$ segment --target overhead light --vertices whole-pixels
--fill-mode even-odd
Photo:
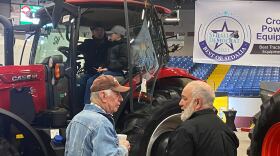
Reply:
[[[180,18],[165,18],[164,20],[168,22],[179,22],[180,20]]]
[[[145,14],[145,9],[143,9],[142,12],[141,19],[144,20]]]
[[[179,14],[179,10],[174,10],[171,14],[166,17],[165,17],[163,22],[165,23],[163,24],[170,25],[175,25],[179,24],[180,18]]]
[[[131,44],[133,43],[135,39],[133,37],[130,41],[130,45]]]

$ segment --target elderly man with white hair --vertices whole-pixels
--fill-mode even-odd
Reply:
[[[206,83],[202,81],[192,81],[186,85],[182,92],[181,97],[182,95],[179,105],[183,111],[181,115],[181,119],[183,123],[177,127],[177,128],[170,137],[167,148],[167,155],[170,156],[237,156],[237,149],[239,145],[239,141],[234,133],[216,114],[213,109],[213,103],[215,96],[213,89]]]
[[[110,75],[101,75],[94,80],[90,88],[91,92],[91,102],[85,105],[83,110],[74,117],[71,121],[67,127],[66,134],[65,156],[127,156],[130,149],[130,145],[129,141],[125,139],[119,140],[115,131],[114,126],[113,113],[117,112],[120,105],[123,100],[121,93],[126,92],[131,88],[124,86],[120,85],[116,78]]]

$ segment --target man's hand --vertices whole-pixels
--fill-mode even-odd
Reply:
[[[128,149],[129,152],[130,150],[130,144],[128,140],[120,140],[119,143],[122,147],[123,146]]]
[[[96,71],[100,73],[108,70],[107,68],[97,67],[99,68],[93,68],[97,70]]]

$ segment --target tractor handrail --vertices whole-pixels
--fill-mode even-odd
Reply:
[[[13,27],[11,21],[10,21],[4,16],[0,15],[0,23],[3,24],[4,28],[4,64],[7,65],[13,65],[14,63],[13,48],[14,42],[14,38]]]

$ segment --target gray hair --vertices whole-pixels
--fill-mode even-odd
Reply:
[[[206,105],[213,106],[213,104],[215,97],[215,93],[213,89],[206,83],[202,81],[193,81],[189,83],[188,86],[192,87],[192,97],[195,98],[202,98],[203,100],[203,105]]]
[[[93,101],[95,99],[100,99],[99,92],[101,91],[96,91],[98,92],[91,92],[90,101]],[[112,90],[110,89],[106,89],[108,90],[103,90],[107,96],[112,94]]]

